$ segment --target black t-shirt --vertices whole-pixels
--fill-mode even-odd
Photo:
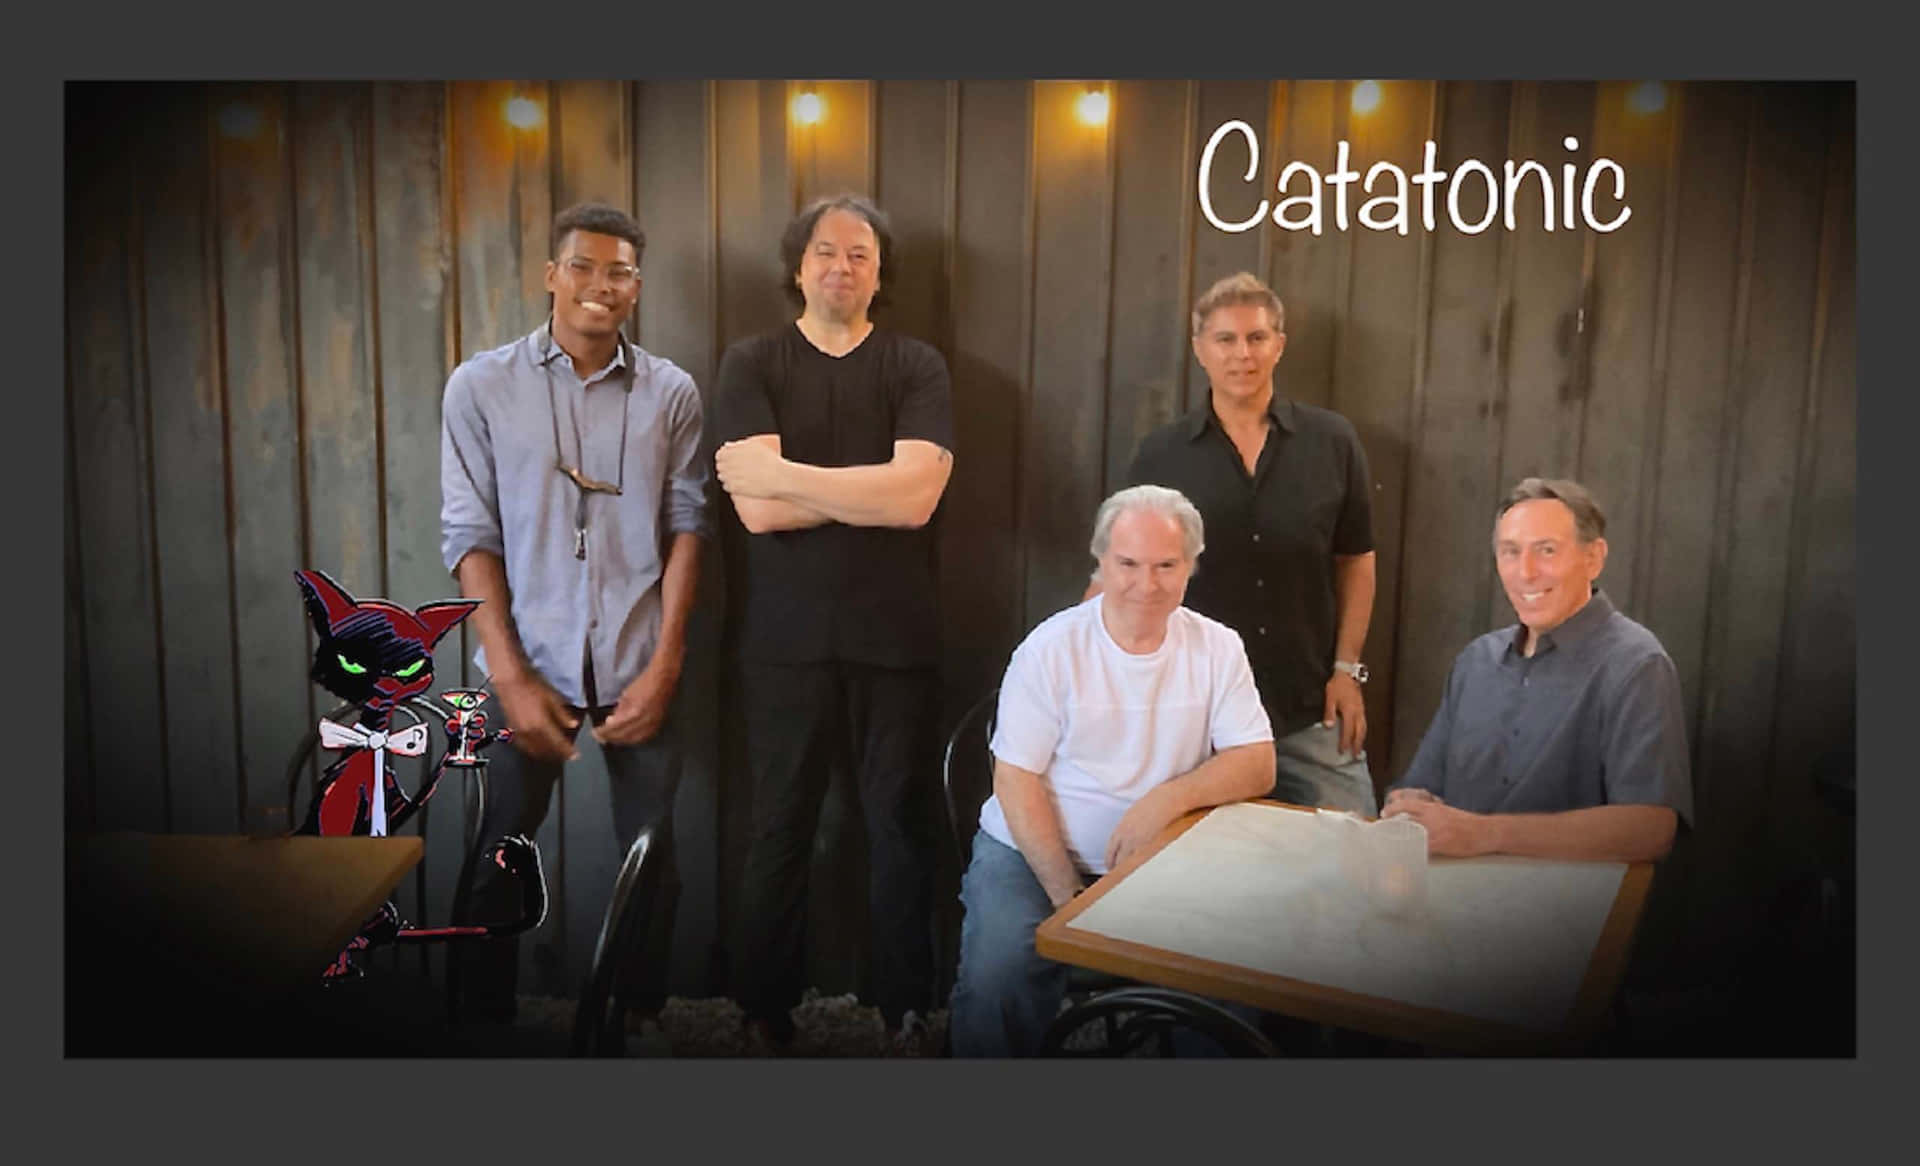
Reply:
[[[915,530],[828,523],[818,527],[748,536],[738,649],[743,659],[774,663],[843,661],[890,667],[922,667],[936,665],[940,648],[934,563],[936,519]],[[896,439],[922,439],[952,449],[952,410],[949,373],[940,352],[924,342],[876,327],[858,347],[840,358],[814,348],[795,324],[734,343],[724,352],[716,380],[715,436],[718,443],[777,432],[786,459],[824,467],[878,464],[891,460]]]
[[[1337,633],[1332,555],[1360,555],[1372,550],[1370,488],[1365,455],[1352,424],[1338,413],[1277,398],[1269,405],[1269,431],[1252,476],[1207,403],[1143,438],[1128,473],[1128,484],[1152,483],[1179,489],[1201,511],[1205,548],[1186,592],[1185,605],[1234,628],[1244,639],[1257,684],[1278,736],[1296,731],[1321,718]]]

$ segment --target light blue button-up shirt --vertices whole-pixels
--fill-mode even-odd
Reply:
[[[545,324],[528,336],[468,359],[450,375],[443,399],[441,461],[443,561],[450,573],[470,550],[488,550],[504,559],[513,624],[530,663],[570,705],[585,707],[589,665],[597,703],[610,706],[650,659],[658,644],[662,613],[660,585],[666,547],[677,533],[709,534],[705,499],[708,469],[701,454],[702,406],[694,380],[675,364],[622,341],[612,362],[583,382]],[[585,559],[575,557],[576,485],[555,466],[561,459],[588,477],[622,485],[622,494],[587,493]],[[488,673],[483,647],[473,661]]]

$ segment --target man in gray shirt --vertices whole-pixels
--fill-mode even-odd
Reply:
[[[1498,573],[1521,623],[1474,639],[1456,658],[1439,708],[1408,770],[1390,790],[1381,816],[1408,815],[1427,828],[1430,853],[1448,856],[1500,853],[1575,860],[1652,861],[1670,852],[1680,821],[1692,824],[1690,773],[1680,686],[1674,664],[1651,632],[1616,609],[1593,584],[1606,561],[1605,517],[1589,492],[1573,481],[1528,478],[1517,485],[1500,508],[1493,541]]]
[[[626,340],[620,326],[637,303],[643,234],[633,218],[611,206],[584,203],[557,216],[544,284],[553,297],[552,315],[534,333],[465,361],[450,377],[444,395],[441,468],[443,560],[466,596],[485,600],[472,619],[481,643],[475,657],[513,733],[512,747],[492,752],[483,838],[537,830],[585,718],[608,763],[614,836],[622,854],[647,824],[656,827],[656,844],[668,845],[680,751],[668,712],[680,677],[703,537],[707,535],[701,399],[688,373]],[[512,1018],[517,958],[512,941],[494,941],[462,953],[468,1014],[493,1019]],[[648,912],[650,933],[623,971],[624,997],[643,1012],[664,1002],[664,971],[676,886],[670,857],[662,902]],[[473,915],[483,919],[512,912],[512,881],[483,865],[473,888]]]

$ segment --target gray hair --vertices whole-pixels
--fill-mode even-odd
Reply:
[[[1268,309],[1276,332],[1284,332],[1285,313],[1282,301],[1268,285],[1250,273],[1244,271],[1219,279],[1198,299],[1192,313],[1192,333],[1196,338],[1200,335],[1208,318],[1214,311],[1227,306],[1261,306]]]
[[[1548,479],[1529,477],[1515,485],[1502,502],[1495,516],[1496,537],[1499,519],[1513,507],[1527,501],[1552,499],[1560,501],[1572,511],[1575,520],[1577,540],[1582,544],[1589,544],[1605,535],[1606,517],[1589,490],[1577,482],[1566,479]]]
[[[1103,558],[1110,544],[1112,527],[1120,514],[1131,511],[1142,511],[1157,514],[1174,519],[1182,529],[1184,554],[1191,561],[1196,561],[1204,549],[1204,524],[1200,512],[1180,491],[1167,487],[1143,484],[1120,490],[1106,499],[1097,511],[1089,549],[1096,559]]]

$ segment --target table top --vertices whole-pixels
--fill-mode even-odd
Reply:
[[[121,960],[129,967],[163,959],[168,969],[190,970],[196,980],[218,983],[223,990],[266,997],[310,987],[410,869],[421,860],[424,845],[418,836],[362,837],[180,835],[111,833],[67,836],[67,929],[70,973],[76,959]]]
[[[1652,876],[1651,863],[1571,863],[1504,856],[1430,860],[1428,908],[1409,918],[1380,917],[1355,904],[1325,868],[1311,869],[1316,816],[1311,809],[1263,800],[1190,813],[1039,926],[1035,950],[1049,958],[1309,1020],[1442,1049],[1500,1053],[1575,1051],[1599,1028],[1620,981]],[[1205,822],[1208,826],[1182,846],[1173,845]]]

